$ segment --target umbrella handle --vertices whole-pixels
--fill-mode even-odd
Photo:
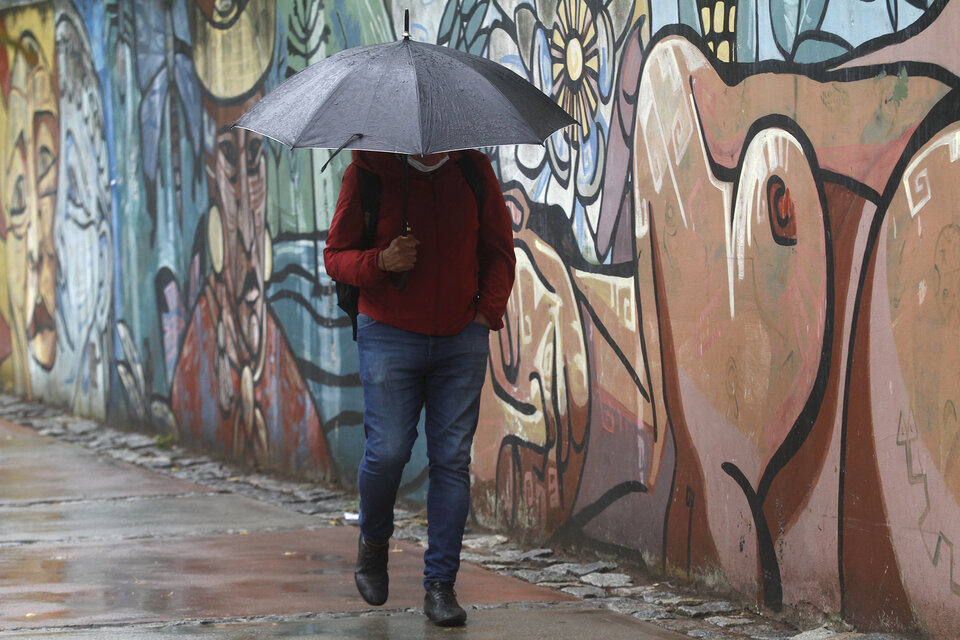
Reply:
[[[409,167],[407,154],[400,154],[402,166],[401,193],[402,197],[401,220],[401,237],[407,237],[409,229],[407,211],[407,205],[408,169]]]

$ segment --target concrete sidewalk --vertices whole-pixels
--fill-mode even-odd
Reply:
[[[571,557],[552,550],[524,548],[502,536],[475,531],[464,537],[463,569],[456,587],[469,616],[466,628],[442,630],[422,616],[422,553],[427,531],[421,515],[398,509],[391,559],[391,597],[385,608],[368,607],[356,594],[352,577],[357,530],[346,514],[356,510],[355,495],[335,488],[246,472],[176,446],[166,446],[141,433],[119,431],[42,404],[0,393],[0,638],[120,639],[383,638],[522,638],[538,639],[593,638],[744,640],[899,640],[905,636],[886,633],[858,633],[841,621],[814,615],[802,618],[775,617],[671,581],[657,581],[642,573],[626,571],[610,558]]]
[[[152,471],[0,420],[0,637],[93,639],[228,638],[427,638],[454,635],[465,638],[682,638],[627,615],[604,609],[569,595],[465,563],[458,582],[459,599],[468,607],[468,625],[452,632],[434,627],[422,615],[422,548],[411,541],[396,541],[391,553],[391,596],[385,608],[370,608],[356,594],[352,577],[357,531],[322,513],[310,515]]]

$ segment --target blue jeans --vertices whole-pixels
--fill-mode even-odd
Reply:
[[[462,538],[470,502],[470,451],[479,416],[480,395],[487,366],[489,329],[473,321],[460,334],[452,336],[429,336],[406,331],[381,323],[361,314],[358,318],[359,367],[364,399],[365,450],[359,466],[360,527],[363,538],[374,544],[386,543],[394,532],[393,510],[404,466],[409,461],[415,440],[421,409],[425,406],[425,432],[429,467],[427,499],[428,547],[424,556],[424,582],[454,582],[459,568]]]

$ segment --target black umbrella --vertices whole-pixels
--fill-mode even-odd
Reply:
[[[293,147],[363,150],[393,152],[403,155],[426,154],[488,146],[531,143],[540,144],[556,130],[577,122],[540,90],[509,69],[488,59],[445,47],[409,40],[409,12],[405,12],[405,29],[401,41],[346,49],[318,62],[290,77],[248,110],[235,124]],[[406,233],[405,210],[401,232]]]
[[[350,48],[318,62],[292,76],[257,103],[235,124],[294,147],[358,149],[412,154],[427,154],[477,147],[532,143],[539,144],[560,128],[576,121],[541,91],[509,69],[488,59],[445,47],[409,40],[407,13],[403,39],[391,43]]]

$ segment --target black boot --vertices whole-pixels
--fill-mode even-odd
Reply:
[[[367,603],[377,606],[384,604],[388,597],[388,585],[389,581],[387,569],[389,548],[388,544],[378,546],[367,543],[360,535],[358,542],[358,552],[355,573],[355,583],[360,594]]]
[[[466,612],[458,604],[452,583],[432,582],[428,584],[424,599],[424,611],[427,617],[438,626],[446,627],[451,626],[460,626],[464,624],[467,616]]]

